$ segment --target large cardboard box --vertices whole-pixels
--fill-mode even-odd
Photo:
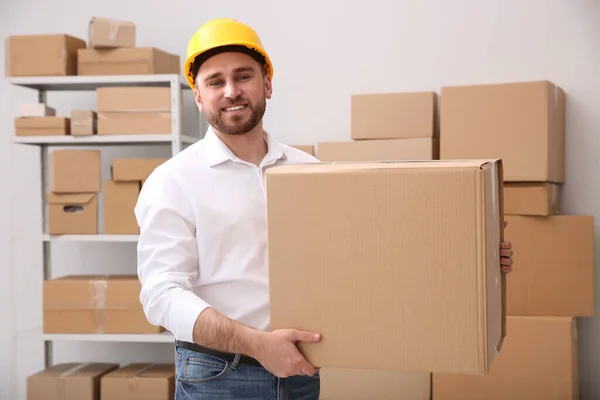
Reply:
[[[314,164],[274,167],[266,172],[269,255],[271,329],[294,328],[318,332],[324,336],[319,343],[300,344],[301,350],[316,367],[408,370],[430,372],[435,371],[486,374],[500,348],[504,334],[504,278],[500,268],[499,248],[503,235],[502,202],[502,164],[499,160],[457,161],[428,161],[415,162]]]
[[[175,396],[175,365],[171,364],[129,364],[104,376],[101,383],[101,400],[172,400]]]
[[[98,135],[121,135],[150,134],[168,134],[172,133],[172,120],[170,112],[100,112],[98,115]]]
[[[429,138],[437,136],[437,94],[433,92],[402,92],[398,93],[362,94],[351,95],[351,138],[355,140],[366,139],[424,138]]]
[[[134,211],[135,206],[137,202],[141,186],[141,181],[125,182],[106,181],[104,184],[104,234],[139,234],[139,228]]]
[[[144,182],[157,167],[167,161],[169,158],[117,158],[112,160],[112,164],[111,173],[113,181],[124,182]]]
[[[101,167],[100,150],[83,150],[57,149],[50,152],[51,172],[51,191],[55,193],[97,193],[101,191]]]
[[[505,183],[504,188],[504,211],[505,215],[521,215],[544,216],[560,214],[560,199],[561,185],[545,182],[531,183],[524,182],[520,183]]]
[[[170,54],[164,51],[150,47],[121,47],[113,49],[79,49],[77,54],[78,70],[78,75],[120,75],[143,74],[180,74],[180,59],[178,55]]]
[[[507,320],[507,335],[502,349],[488,376],[474,376],[450,374],[433,374],[433,400],[579,400],[578,361],[578,346],[576,322],[574,317],[527,317],[509,316]]]
[[[415,160],[434,160],[439,158],[438,145],[438,140],[435,138],[415,138],[413,139],[383,139],[347,141],[337,142],[322,142],[318,143],[318,157],[320,161],[327,162],[347,162],[380,161]]]
[[[44,333],[101,334],[110,334],[114,333],[127,334],[160,333],[164,328],[151,325],[147,320],[139,300],[141,285],[136,275],[117,275],[85,276],[68,276],[44,281],[43,305],[44,313]]]
[[[152,87],[105,87],[97,89],[97,108],[99,112],[129,112],[133,111],[160,112],[171,112],[171,103],[170,88]]]
[[[118,368],[120,364],[108,363],[60,363],[52,366],[44,370],[31,375],[27,379],[27,400],[100,400],[100,386],[101,378],[108,373]]]
[[[594,216],[578,215],[556,215],[545,217],[519,216],[506,216],[507,226],[505,232],[506,240],[511,242],[514,250],[513,260],[515,269],[507,278],[507,313],[511,315],[534,316],[594,316]]]
[[[548,81],[445,87],[441,91],[441,109],[440,158],[445,159],[482,158],[499,158],[503,160],[505,173],[504,177],[507,182],[546,182],[563,183],[565,179],[565,95],[562,89]]]
[[[325,368],[320,371],[320,400],[431,400],[431,381],[432,377],[430,373],[416,372],[408,372],[383,370],[341,369],[331,368]]]
[[[47,35],[18,35],[8,37],[5,42],[5,76],[64,76],[77,74],[77,51],[86,47],[86,42],[79,38],[64,34],[51,34]]]

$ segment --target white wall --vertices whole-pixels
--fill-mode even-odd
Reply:
[[[2,2],[0,9],[0,37],[21,33],[67,33],[85,38],[88,19],[92,16],[127,19],[138,23],[138,45],[153,46],[184,56],[188,38],[207,19],[224,16],[241,19],[257,29],[275,64],[274,95],[267,110],[266,127],[282,141],[296,144],[349,139],[351,93],[440,89],[440,85],[541,79],[550,79],[564,88],[568,96],[567,180],[563,196],[564,212],[592,214],[600,218],[600,180],[596,179],[600,164],[597,153],[600,148],[600,52],[600,2],[592,0],[493,0],[365,1],[352,6],[346,1],[240,1],[216,2],[143,0],[90,2],[63,0],[51,2],[52,6],[40,0]],[[36,237],[40,226],[39,156],[36,148],[22,148],[8,144],[17,103],[37,100],[33,91],[10,87],[0,80],[0,187],[0,213],[0,398],[23,399],[25,376],[43,367],[42,342],[28,337],[13,338],[14,333],[41,326],[41,246]],[[135,271],[134,244],[67,244],[53,249],[53,261],[58,264],[58,275],[68,272]],[[57,346],[56,361],[96,359],[122,361],[171,360],[171,345],[69,345]],[[600,379],[594,374],[600,364],[600,317],[581,321],[580,330],[582,392],[589,398],[600,396]],[[93,107],[95,98],[89,94],[50,95],[49,100],[63,114],[77,101]],[[130,154],[159,154],[156,148],[128,150]],[[116,153],[104,151],[105,162]]]

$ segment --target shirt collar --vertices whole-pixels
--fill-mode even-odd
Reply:
[[[203,140],[205,144],[205,153],[207,164],[211,167],[215,166],[227,161],[240,161],[240,160],[217,135],[211,126],[209,126]],[[273,163],[280,159],[286,159],[285,153],[282,147],[268,132],[264,131],[265,139],[267,144],[268,152],[263,161],[265,163]]]

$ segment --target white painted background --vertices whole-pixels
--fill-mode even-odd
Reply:
[[[138,25],[138,46],[153,46],[184,56],[188,39],[201,24],[214,17],[235,17],[256,27],[275,64],[274,95],[267,108],[266,127],[282,141],[296,144],[349,139],[351,93],[427,90],[439,91],[440,85],[548,79],[565,88],[567,95],[567,181],[563,193],[564,212],[593,214],[599,219],[600,164],[600,2],[593,0],[442,0],[414,1],[402,0],[350,2],[341,0],[292,2],[271,0],[215,2],[147,0],[81,2],[74,0],[57,0],[52,2],[5,0],[0,6],[0,36],[31,33],[66,33],[86,38],[87,23],[92,16],[132,20]],[[25,376],[43,368],[42,342],[22,334],[41,325],[41,246],[38,238],[40,222],[39,158],[37,148],[11,146],[12,120],[19,103],[36,101],[35,91],[11,87],[0,79],[0,399],[24,399]],[[135,244],[66,244],[52,248],[56,276],[68,273],[135,272]],[[56,346],[56,361],[100,360],[123,362],[173,359],[169,344],[70,344]],[[600,398],[600,376],[594,372],[600,367],[600,317],[580,322],[582,398]],[[61,115],[68,115],[71,107],[95,106],[94,94],[52,93],[48,99]],[[116,155],[169,155],[167,146],[103,151],[103,174],[107,180],[109,159]],[[195,118],[193,106],[188,108],[188,118]]]

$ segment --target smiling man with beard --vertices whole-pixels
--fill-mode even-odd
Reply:
[[[140,230],[138,246],[138,275],[142,285],[140,298],[148,320],[169,330],[176,337],[176,400],[211,399],[284,399],[319,400],[319,373],[296,348],[297,341],[320,341],[320,334],[290,329],[269,331],[269,301],[266,205],[264,181],[265,170],[276,165],[318,162],[316,158],[277,141],[263,129],[263,116],[272,93],[273,66],[256,33],[248,26],[232,19],[216,19],[202,26],[190,40],[184,71],[198,107],[210,125],[204,138],[158,167],[146,181],[139,196],[135,211]]]

